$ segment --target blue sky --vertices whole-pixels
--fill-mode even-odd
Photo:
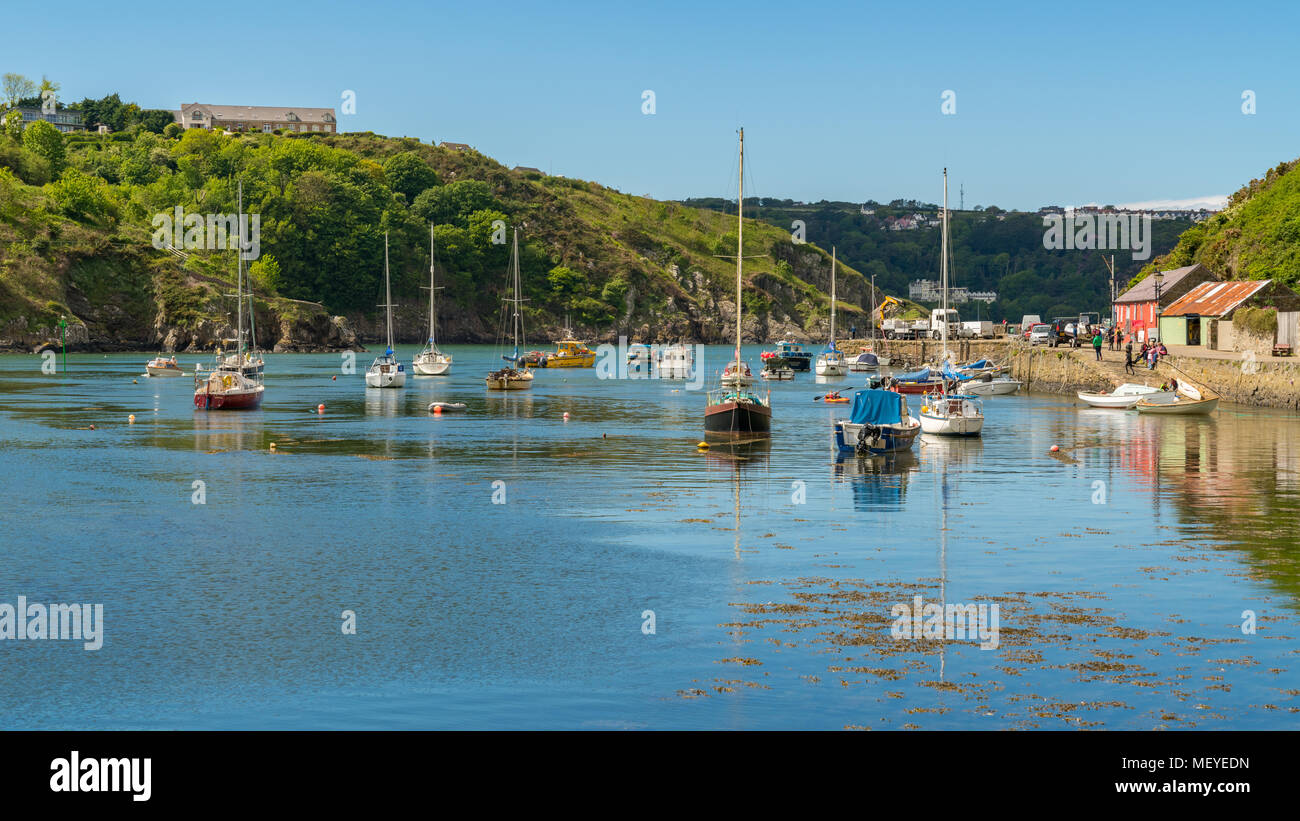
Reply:
[[[747,194],[809,200],[940,199],[942,166],[966,189],[966,203],[1010,208],[1201,199],[1230,193],[1278,162],[1300,156],[1300,3],[1047,3],[899,2],[599,3],[233,2],[189,7],[173,2],[112,3],[58,0],[49,6],[11,7],[0,53],[0,69],[59,81],[68,100],[116,92],[147,107],[175,108],[182,102],[339,107],[344,90],[356,91],[357,114],[341,117],[341,129],[469,143],[492,157],[655,197],[734,196],[736,127],[746,127]],[[941,114],[943,91],[955,91],[956,114]],[[1255,91],[1256,114],[1242,114],[1242,92]],[[642,114],[644,90],[655,92],[655,114]]]

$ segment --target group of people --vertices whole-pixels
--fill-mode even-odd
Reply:
[[[1154,370],[1160,358],[1168,355],[1168,351],[1163,342],[1142,342],[1137,358],[1134,357],[1134,347],[1131,337],[1125,347],[1125,373],[1136,373],[1133,366],[1144,361],[1148,370]]]

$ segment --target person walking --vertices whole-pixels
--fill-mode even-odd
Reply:
[[[1102,361],[1102,351],[1103,337],[1101,332],[1099,329],[1095,334],[1092,340],[1092,344],[1095,352],[1096,361]]]
[[[1130,339],[1125,354],[1125,374],[1136,374],[1134,367],[1134,361],[1133,356],[1132,343]]]

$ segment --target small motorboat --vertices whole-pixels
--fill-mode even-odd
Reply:
[[[429,412],[448,411],[460,411],[466,409],[466,404],[461,402],[452,402],[436,401],[429,404],[428,409]]]
[[[997,377],[987,377],[983,379],[974,379],[962,385],[962,390],[967,393],[982,397],[1014,394],[1020,389],[1023,383],[1010,377],[1001,376]]]
[[[909,414],[906,397],[891,391],[866,389],[855,392],[849,419],[836,420],[833,424],[834,436],[837,449],[841,454],[880,455],[909,451],[921,429],[921,423]]]
[[[1102,408],[1130,409],[1144,399],[1148,404],[1164,404],[1172,402],[1177,398],[1174,392],[1155,387],[1133,383],[1124,383],[1109,393],[1101,392],[1077,392],[1077,397],[1091,407]]]
[[[146,370],[149,376],[156,377],[184,376],[183,370],[179,365],[174,355],[168,359],[159,356],[149,361],[146,365]]]
[[[1177,415],[1203,415],[1211,413],[1216,409],[1220,400],[1218,396],[1204,396],[1195,386],[1179,383],[1171,401],[1149,402],[1145,396],[1140,399],[1135,406],[1139,413]]]
[[[899,393],[908,394],[925,394],[943,387],[945,381],[927,367],[912,372],[893,374],[889,381],[889,389]]]
[[[852,372],[876,372],[880,366],[880,359],[874,352],[866,351],[861,353],[850,361],[848,369]]]

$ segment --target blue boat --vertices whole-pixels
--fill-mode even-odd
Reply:
[[[855,392],[849,418],[836,420],[833,427],[837,450],[842,454],[882,455],[909,451],[921,429],[920,422],[909,414],[906,397],[897,392],[875,389],[863,389]]]

